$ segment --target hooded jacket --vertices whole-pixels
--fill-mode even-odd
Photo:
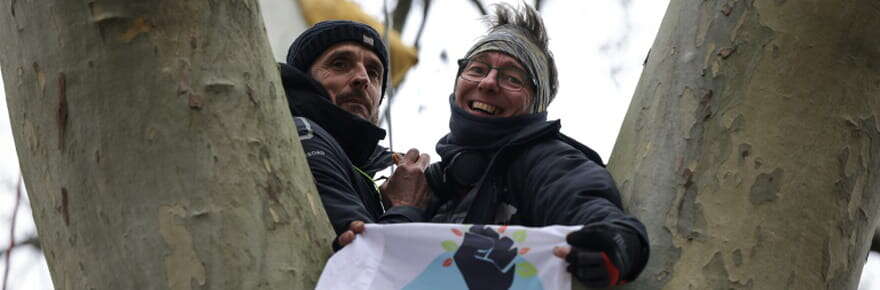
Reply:
[[[589,148],[560,133],[561,121],[546,121],[546,112],[508,118],[489,119],[470,115],[452,103],[451,132],[438,141],[437,150],[443,161],[431,165],[425,173],[435,196],[428,214],[433,222],[480,224],[506,224],[538,227],[552,225],[581,225],[602,224],[624,233],[640,246],[638,258],[643,260],[634,262],[626,280],[637,276],[646,263],[649,251],[646,229],[643,224],[623,211],[618,190],[611,176],[604,166],[599,155]],[[472,188],[466,192],[461,184],[469,184]]]
[[[372,179],[375,173],[390,166],[392,162],[390,152],[378,144],[379,140],[384,139],[385,131],[369,122],[341,109],[330,102],[327,91],[317,82],[303,72],[287,64],[279,64],[282,81],[288,100],[289,106],[297,127],[299,137],[318,191],[327,214],[336,233],[340,234],[348,229],[349,223],[357,220],[369,223],[385,223],[418,222],[424,220],[424,210],[409,206],[398,206],[385,209],[381,201],[381,197]]]

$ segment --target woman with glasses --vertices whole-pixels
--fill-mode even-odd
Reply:
[[[530,6],[517,10],[508,5],[498,5],[489,32],[478,41],[458,63],[459,68],[454,91],[450,98],[451,109],[450,132],[439,141],[436,148],[442,160],[430,166],[425,174],[435,196],[428,213],[433,222],[477,224],[505,224],[531,226],[566,225],[584,225],[584,228],[569,235],[567,240],[571,247],[560,248],[554,253],[570,262],[568,270],[588,286],[597,288],[618,285],[636,278],[647,262],[649,251],[646,230],[641,222],[623,211],[618,190],[599,156],[594,151],[561,133],[559,121],[548,121],[546,110],[558,90],[555,63],[547,45],[548,39],[540,16]],[[494,273],[503,277],[508,273]],[[497,246],[510,243],[492,243]]]

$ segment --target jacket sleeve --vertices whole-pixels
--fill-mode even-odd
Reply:
[[[355,184],[359,178],[367,179],[353,172],[353,167],[342,149],[328,133],[315,123],[297,116],[296,123],[302,146],[318,191],[327,214],[335,231],[339,234],[347,230],[350,222],[358,220],[368,223],[389,223],[418,222],[424,220],[424,210],[413,207],[394,207],[383,213],[379,202],[380,198],[377,192],[371,188],[365,195],[375,195],[376,204],[372,206],[373,211],[364,202],[357,190]]]
[[[524,155],[519,165],[511,168],[521,168],[518,172],[512,171],[511,181],[513,186],[520,187],[514,191],[525,193],[521,197],[528,213],[528,222],[538,226],[555,225],[582,225],[603,224],[638,240],[639,259],[636,263],[637,270],[631,273],[637,275],[645,265],[649,251],[647,232],[643,224],[634,217],[625,213],[621,205],[620,195],[613,179],[605,168],[588,159],[582,152],[562,142],[552,142],[543,144]],[[525,176],[518,179],[514,176]]]

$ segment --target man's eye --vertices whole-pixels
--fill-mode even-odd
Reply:
[[[379,71],[374,69],[372,69],[368,71],[369,76],[373,79],[378,79],[380,75]]]
[[[341,60],[337,60],[330,63],[331,67],[335,68],[336,69],[343,69],[347,68],[348,64],[347,62]]]

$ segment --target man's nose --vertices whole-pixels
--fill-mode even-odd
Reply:
[[[356,87],[360,87],[366,89],[369,84],[370,80],[366,69],[363,64],[357,64],[353,69],[353,74],[351,84]]]

